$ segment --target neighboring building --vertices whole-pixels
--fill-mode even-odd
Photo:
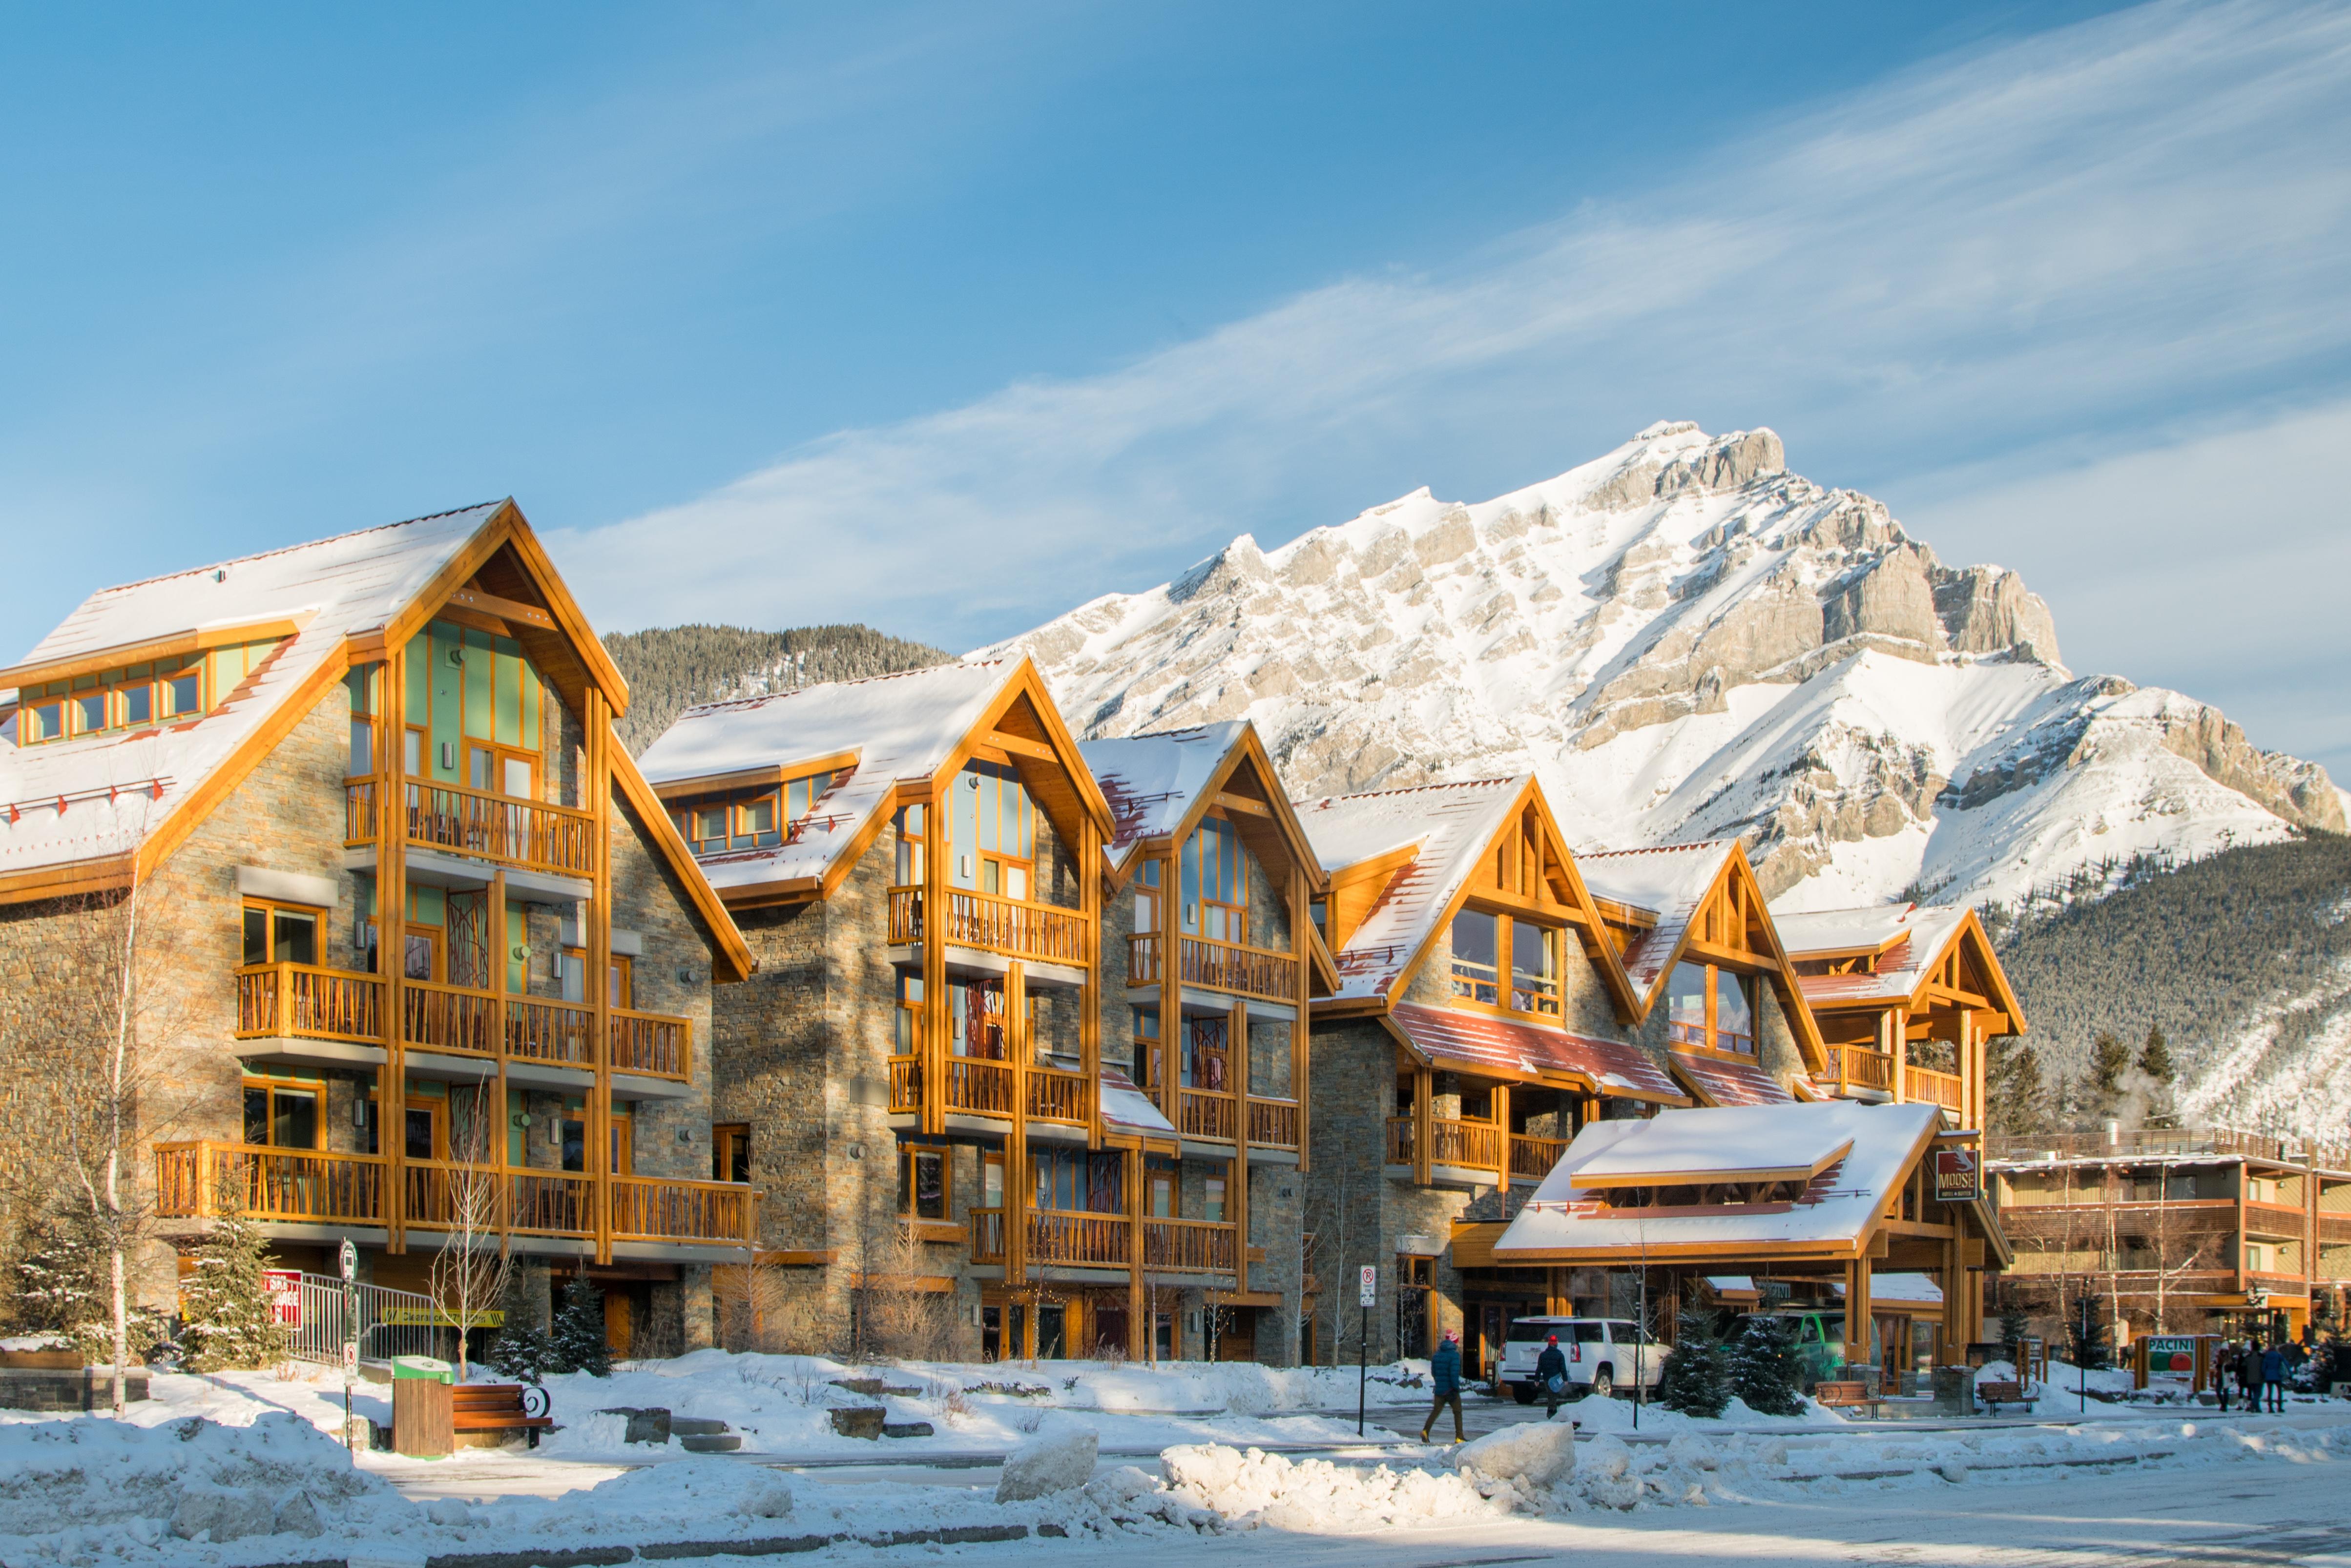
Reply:
[[[1250,1040],[1279,1033],[1270,1018],[1228,1034],[1223,1080],[1198,1087],[1183,1136],[1153,1097],[1184,1107],[1180,1084],[1139,1092],[1125,1075],[1134,1026],[1126,996],[1129,914],[1104,927],[1113,811],[1027,661],[962,664],[690,709],[643,760],[760,960],[756,980],[726,994],[718,1019],[717,1113],[735,1167],[768,1190],[759,1261],[786,1277],[777,1339],[796,1348],[855,1341],[987,1359],[1087,1354],[1104,1345],[1131,1355],[1200,1356],[1221,1322],[1228,1354],[1247,1343],[1256,1312],[1294,1299],[1296,1269],[1274,1270],[1291,1295],[1251,1286],[1245,1228],[1254,1186],[1233,1179],[1235,1161],[1279,1159],[1298,1108],[1270,1094],[1241,1120]],[[1257,915],[1250,941],[1230,944],[1247,971],[1196,991],[1226,997],[1227,1019],[1280,959],[1275,906],[1292,898],[1287,869],[1280,894],[1218,880],[1214,890]],[[1263,784],[1224,772],[1229,786],[1203,793],[1185,843],[1221,841],[1207,810],[1241,814]],[[1260,1067],[1303,1074],[1302,1040],[1296,1053],[1258,1051]],[[1131,836],[1124,869],[1136,876],[1152,846]],[[1106,998],[1105,941],[1113,942],[1118,996]],[[1257,1206],[1279,1229],[1279,1197]]]
[[[2300,1333],[2318,1314],[2342,1323],[2351,1282],[2351,1149],[2239,1133],[2110,1127],[2102,1133],[2032,1134],[2001,1140],[1990,1166],[2017,1257],[2002,1290],[2053,1345],[2067,1337],[2074,1298],[2088,1291],[2109,1319],[2117,1313],[2132,1333]]]
[[[1329,953],[1317,939],[1310,910],[1325,880],[1254,728],[1244,721],[1081,744],[1081,748],[1114,815],[1109,862],[1113,895],[1106,915],[1104,1052],[1178,1129],[1181,1159],[1148,1161],[1146,1212],[1154,1218],[1196,1212],[1232,1219],[1249,1243],[1234,1260],[1230,1287],[1207,1290],[1178,1276],[1152,1282],[1176,1303],[1154,1313],[1154,1352],[1290,1364],[1300,1353],[1305,1262],[1301,1237],[1311,1103],[1310,998],[1336,988]]]
[[[709,1343],[711,1263],[745,1256],[756,1209],[750,1186],[710,1180],[708,1024],[713,981],[742,979],[749,955],[611,729],[626,687],[511,501],[331,538],[95,593],[0,684],[0,919],[1,1029],[17,1091],[6,1128],[13,1171],[42,1170],[72,1116],[87,1113],[115,1001],[72,977],[105,974],[91,937],[137,914],[128,1166],[160,1239],[137,1260],[140,1299],[171,1309],[174,1260],[230,1202],[260,1219],[282,1264],[329,1274],[339,1241],[358,1242],[363,1280],[419,1290],[445,1248],[508,1252],[538,1293],[551,1270],[585,1272],[606,1287],[616,1343]],[[82,1103],[36,1106],[43,1088]]]

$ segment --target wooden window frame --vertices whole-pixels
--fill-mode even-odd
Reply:
[[[307,1148],[314,1152],[326,1150],[329,1120],[327,1080],[321,1079],[307,1080],[246,1070],[241,1076],[241,1094],[248,1094],[259,1090],[266,1093],[265,1129],[274,1134],[277,1119],[274,1107],[279,1092],[301,1093],[315,1099],[317,1111],[314,1125],[315,1142],[308,1145],[277,1145],[272,1140],[260,1145],[246,1144],[243,1146],[298,1149]]]
[[[1454,1009],[1561,1026],[1565,1018],[1567,947],[1564,927],[1465,904],[1447,923],[1448,983],[1454,989],[1447,1003]],[[1460,990],[1466,979],[1452,955],[1454,925],[1465,915],[1478,915],[1494,921],[1496,961],[1492,979],[1498,999],[1488,1003]],[[1555,1004],[1552,1009],[1518,1007],[1516,1001],[1515,941],[1517,929],[1522,924],[1544,932],[1551,947],[1553,974],[1552,989],[1547,994]]]
[[[749,1181],[752,1139],[748,1123],[718,1123],[712,1125],[713,1151],[713,1180],[722,1182]],[[744,1175],[739,1178],[728,1174],[737,1166],[738,1152]]]
[[[898,1215],[918,1240],[961,1240],[963,1230],[955,1221],[955,1161],[950,1145],[907,1143],[899,1145],[900,1187]],[[917,1191],[916,1164],[919,1156],[936,1155],[941,1168],[941,1214],[934,1218],[916,1213]]]
[[[331,911],[317,906],[247,894],[240,896],[240,967],[266,966],[278,962],[276,956],[275,925],[280,914],[306,917],[315,924],[314,956],[308,967],[321,967],[328,954]],[[268,921],[267,933],[264,945],[265,957],[251,965],[242,962],[244,915],[256,911],[263,912]]]
[[[1183,936],[1241,946],[1249,946],[1250,924],[1249,849],[1237,826],[1217,809],[1206,815],[1176,855],[1176,901],[1184,906],[1178,911]],[[1221,852],[1216,858],[1217,892],[1234,896],[1210,897],[1207,841],[1230,841],[1233,861],[1231,884],[1227,885]],[[1218,937],[1208,935],[1212,910],[1224,915],[1227,934]],[[1187,872],[1196,881],[1194,889],[1184,886]],[[1196,899],[1185,896],[1196,891]]]
[[[76,674],[24,688],[18,695],[17,746],[24,747],[113,733],[136,733],[154,728],[168,721],[199,718],[212,711],[208,655],[197,653]],[[193,705],[183,707],[171,702],[167,695],[180,681],[193,678],[196,684]],[[135,720],[129,716],[131,692],[147,692],[147,715]],[[85,703],[93,700],[99,704],[99,722],[90,725],[78,716]],[[53,711],[54,720],[39,716]]]
[[[1675,967],[1694,968],[1702,972],[1704,1009],[1699,1038],[1691,1040],[1677,1031],[1692,1027],[1672,1017],[1670,982],[1668,991],[1667,1037],[1669,1048],[1704,1052],[1726,1060],[1750,1062],[1760,1061],[1761,985],[1757,975],[1719,965],[1683,958]],[[1748,1036],[1728,1036],[1747,1040],[1745,1047],[1721,1045],[1726,1036],[1718,1022],[1720,977],[1728,975],[1746,991],[1746,1002],[1753,1030]]]

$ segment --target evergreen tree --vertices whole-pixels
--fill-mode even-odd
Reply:
[[[2085,1290],[2075,1297],[2069,1318],[2068,1331],[2074,1364],[2085,1370],[2105,1370],[2110,1365],[2109,1330],[2095,1292]]]
[[[1719,1416],[1730,1397],[1729,1353],[1719,1340],[1694,1334],[1677,1343],[1664,1362],[1656,1396],[1658,1404],[1688,1415],[1709,1417]]]
[[[263,1276],[267,1265],[266,1240],[246,1215],[233,1186],[225,1186],[225,1199],[212,1230],[197,1247],[193,1270],[182,1290],[187,1363],[193,1370],[253,1369],[282,1363],[291,1352],[291,1328],[278,1322]]]
[[[2127,1047],[2111,1032],[2101,1031],[2094,1040],[2091,1066],[2093,1114],[2102,1117],[2114,1115],[2120,1107],[2124,1094],[2124,1078],[2133,1065],[2132,1054]]]
[[[2055,1117],[2056,1106],[2035,1049],[2018,1036],[2003,1036],[1988,1042],[1986,1082],[1987,1113],[1993,1131],[2012,1136],[2047,1131]]]
[[[1730,1392],[1759,1414],[1784,1416],[1802,1414],[1802,1404],[1799,1390],[1801,1376],[1792,1325],[1782,1320],[1759,1315],[1750,1317],[1744,1329],[1729,1347],[1728,1357]]]
[[[2138,1062],[2139,1070],[2157,1084],[2168,1087],[2175,1083],[2177,1075],[2175,1063],[2160,1024],[2151,1024]]]
[[[505,1322],[491,1345],[488,1363],[501,1377],[534,1385],[540,1384],[546,1372],[553,1370],[554,1350],[549,1331],[530,1320],[537,1315],[526,1295],[520,1273],[510,1276],[502,1306]]]
[[[2028,1315],[2011,1295],[2001,1314],[2000,1330],[2002,1343],[2016,1351],[2028,1333],[2030,1325]]]
[[[611,1352],[606,1337],[602,1292],[582,1274],[574,1277],[567,1287],[550,1334],[550,1355],[545,1369],[559,1373],[585,1372],[600,1377],[611,1375]]]
[[[108,1318],[105,1296],[101,1290],[102,1260],[86,1227],[71,1217],[40,1217],[29,1228],[15,1267],[16,1284],[14,1320],[25,1331],[79,1337],[86,1326]]]

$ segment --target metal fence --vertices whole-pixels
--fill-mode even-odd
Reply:
[[[294,1359],[339,1366],[346,1340],[357,1339],[362,1361],[384,1361],[400,1354],[435,1355],[442,1330],[434,1324],[438,1315],[433,1300],[424,1294],[368,1284],[347,1285],[340,1279],[305,1273],[301,1276],[299,1320],[295,1328]],[[344,1306],[348,1288],[355,1308],[355,1321],[346,1323]]]

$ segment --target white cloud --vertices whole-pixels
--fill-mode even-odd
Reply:
[[[557,538],[559,559],[601,624],[622,628],[714,617],[765,626],[856,617],[954,647],[1019,631],[1098,592],[1154,583],[1247,528],[1270,544],[1383,498],[1382,480],[1490,495],[1583,460],[1659,416],[1780,428],[1797,467],[1823,482],[1871,486],[1903,512],[1900,480],[2021,453],[2045,468],[2063,442],[2227,412],[2253,395],[2336,385],[2351,316],[2351,15],[2338,9],[2167,5],[1944,60],[1753,135],[1695,171],[1663,171],[1651,192],[1473,250],[1441,270],[1353,276],[1101,376],[1011,385],[970,405],[812,443],[709,495],[611,527]],[[2093,494],[2064,519],[2113,557],[2127,552],[2131,517],[2098,509]],[[2066,604],[2026,535],[2010,561]]]

